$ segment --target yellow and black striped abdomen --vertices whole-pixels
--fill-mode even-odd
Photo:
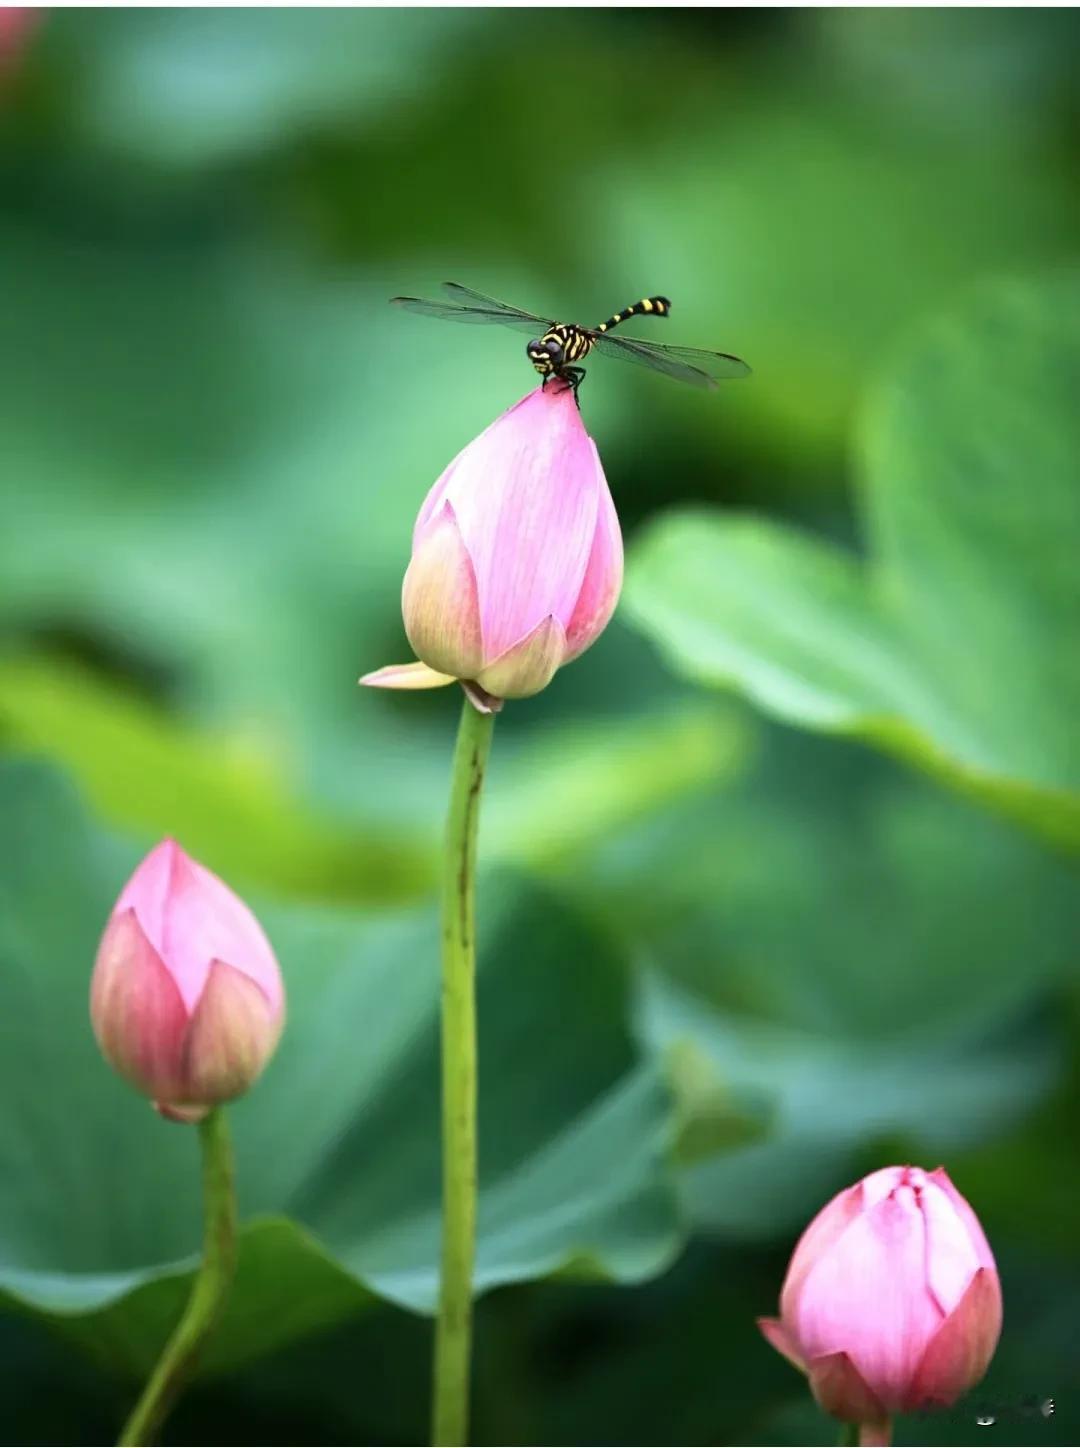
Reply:
[[[657,296],[645,298],[617,313],[598,326],[596,330],[602,333],[608,331],[631,318],[640,315],[649,315],[668,316],[671,304],[668,298]]]

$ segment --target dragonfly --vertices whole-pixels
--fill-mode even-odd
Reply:
[[[572,323],[561,323],[509,305],[458,283],[448,282],[441,285],[447,301],[433,301],[412,297],[393,297],[391,303],[420,314],[473,325],[494,324],[532,334],[526,348],[527,358],[546,383],[555,378],[572,388],[576,398],[585,371],[577,364],[595,350],[600,355],[619,358],[698,386],[714,389],[718,381],[745,377],[752,371],[744,361],[728,353],[680,346],[614,334],[612,330],[632,318],[645,315],[668,317],[672,303],[663,296],[646,297],[591,328]]]

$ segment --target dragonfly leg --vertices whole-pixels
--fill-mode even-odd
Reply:
[[[578,392],[581,383],[585,376],[585,369],[571,366],[563,366],[555,374],[570,387],[573,392],[575,401],[580,411],[580,403]]]

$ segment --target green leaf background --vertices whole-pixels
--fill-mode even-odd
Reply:
[[[803,531],[753,518],[691,516],[662,519],[640,543],[629,591],[630,609],[681,668],[699,680],[734,683],[778,718],[806,727],[866,737],[1068,846],[1080,847],[1080,763],[1069,705],[1080,699],[1080,592],[1076,585],[1076,541],[1080,533],[1080,419],[1074,402],[1080,379],[1080,272],[1041,282],[1000,284],[916,338],[870,399],[861,432],[868,558],[865,564]]]
[[[746,355],[755,375],[710,399],[635,369],[593,366],[581,397],[628,535],[625,602],[603,639],[538,698],[500,717],[483,819],[481,901],[481,1197],[474,1439],[479,1443],[826,1443],[836,1435],[753,1325],[773,1308],[794,1237],[830,1193],[887,1161],[943,1162],[980,1213],[1002,1269],[1007,1325],[983,1392],[999,1405],[1056,1396],[1054,1420],[1005,1419],[1010,1442],[1071,1443],[1080,1425],[1069,1391],[1078,1254],[1076,895],[1080,509],[1080,235],[1071,77],[1077,22],[1056,11],[169,11],[48,13],[0,84],[0,821],[0,1353],[7,1442],[109,1442],[184,1298],[200,1236],[193,1134],[160,1121],[98,1059],[85,1012],[92,953],[112,901],[140,853],[168,832],[252,899],[279,952],[289,991],[290,1026],[263,1081],[233,1112],[244,1224],[237,1290],[166,1442],[423,1442],[438,1231],[435,877],[456,701],[358,691],[359,673],[407,655],[397,602],[412,520],[423,491],[461,446],[531,385],[515,338],[394,315],[384,298],[454,278],[586,322],[650,290],[675,298],[665,337]],[[974,1401],[937,1420],[901,1420],[898,1443],[970,1443]]]

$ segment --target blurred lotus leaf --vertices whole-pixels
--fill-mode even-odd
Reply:
[[[103,148],[160,165],[196,168],[221,166],[289,142],[296,136],[338,124],[374,120],[387,109],[423,93],[419,78],[441,48],[461,40],[476,23],[467,11],[449,10],[435,18],[341,13],[319,9],[273,12],[254,27],[242,11],[166,9],[134,18],[102,16],[94,27],[71,25],[60,10],[46,37],[54,65],[76,53],[78,64],[68,102],[74,123]]]
[[[285,783],[290,771],[258,737],[180,723],[132,691],[58,659],[15,657],[0,661],[0,734],[15,751],[45,752],[72,772],[101,818],[152,843],[165,833],[181,837],[194,855],[235,883],[312,900],[387,904],[426,896],[433,886],[449,756],[418,727],[407,769],[396,777],[402,808],[383,812],[368,799],[362,818],[314,805]],[[571,719],[500,739],[484,809],[484,859],[544,870],[559,867],[678,797],[711,787],[739,771],[748,749],[747,730],[732,709],[692,697],[684,709],[657,709],[604,721]]]
[[[702,682],[734,685],[775,717],[807,728],[860,737],[918,764],[961,791],[1005,812],[1059,844],[1080,847],[1080,755],[1076,750],[1075,719],[1080,697],[1080,594],[1076,587],[1076,560],[1080,553],[1080,503],[1076,467],[1080,451],[1080,278],[1004,284],[984,293],[963,312],[926,327],[869,402],[862,432],[868,562],[794,527],[753,518],[690,513],[659,520],[637,547],[628,585],[629,610],[677,669]]]
[[[560,883],[645,964],[636,1016],[642,1039],[665,1061],[677,1052],[684,1082],[721,1082],[730,1100],[748,1102],[768,1134],[695,1168],[686,1181],[696,1216],[713,1228],[755,1237],[799,1225],[857,1151],[900,1140],[903,1151],[949,1161],[1011,1130],[1064,1083],[1066,1035],[1055,999],[1073,971],[1077,910],[1073,871],[1055,852],[1017,827],[912,779],[886,760],[852,757],[840,744],[770,729],[754,774],[722,791],[677,803],[604,844]]]
[[[836,472],[863,389],[917,318],[940,308],[975,278],[1052,266],[1075,254],[1080,225],[1080,198],[1069,180],[1070,157],[1033,145],[1033,137],[1056,132],[1061,95],[1043,81],[1037,97],[1021,95],[1033,72],[1017,39],[965,15],[955,18],[955,44],[934,52],[932,27],[906,11],[862,24],[858,12],[833,19],[820,9],[800,17],[804,42],[757,74],[734,58],[721,81],[691,66],[665,114],[666,127],[648,136],[653,165],[641,154],[601,172],[592,192],[596,215],[611,217],[612,269],[626,277],[651,278],[673,299],[672,340],[735,351],[755,367],[751,384],[727,387],[711,410],[694,404],[683,389],[653,389],[649,404],[677,411],[681,427],[714,440],[743,449],[795,465],[805,483],[810,458]],[[1071,20],[1051,16],[1042,28],[1046,52],[1076,50]],[[956,86],[959,56],[983,70],[980,87],[994,97],[971,103]],[[881,64],[904,72],[882,85]],[[933,92],[933,106],[909,93],[919,87]]]

